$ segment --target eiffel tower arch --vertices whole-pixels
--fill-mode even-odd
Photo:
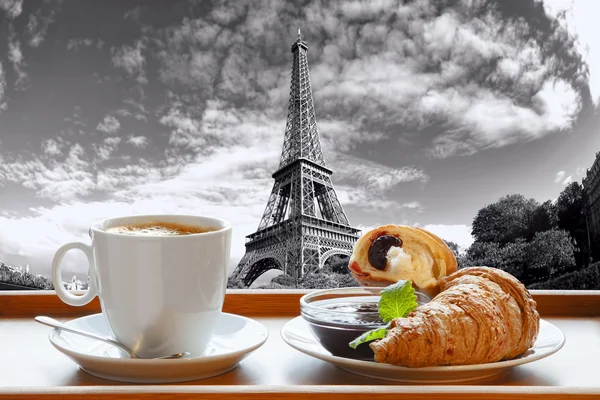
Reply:
[[[273,174],[274,184],[257,231],[247,236],[245,254],[231,275],[230,281],[241,281],[246,286],[250,286],[260,275],[271,269],[278,269],[298,280],[308,273],[322,269],[328,257],[336,254],[350,256],[360,233],[359,229],[351,227],[335,191],[331,178],[333,171],[327,168],[321,146],[314,107],[307,57],[307,44],[302,39],[298,29],[298,38],[291,48],[293,59],[287,122],[279,167]]]

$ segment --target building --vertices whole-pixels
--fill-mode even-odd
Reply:
[[[583,180],[583,186],[587,196],[588,201],[587,214],[587,221],[591,237],[597,239],[600,235],[600,152],[597,152],[595,160],[592,166],[587,171],[586,176]]]

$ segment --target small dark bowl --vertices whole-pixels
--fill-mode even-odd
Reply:
[[[354,349],[349,346],[350,342],[365,332],[387,325],[379,317],[378,306],[381,291],[386,287],[357,287],[351,288],[328,289],[312,292],[305,295],[300,299],[301,315],[308,324],[313,334],[324,348],[335,356],[363,360],[373,360],[374,354],[368,343],[363,343]],[[430,302],[429,296],[419,292],[415,292],[418,305]]]

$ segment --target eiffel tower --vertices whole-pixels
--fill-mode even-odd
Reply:
[[[303,275],[320,270],[331,255],[350,256],[360,233],[359,229],[351,227],[337,196],[331,180],[332,170],[326,167],[319,137],[310,82],[307,54],[308,47],[301,37],[299,28],[297,41],[292,45],[293,61],[288,113],[283,148],[278,169],[272,175],[275,181],[265,210],[256,232],[247,236],[246,252],[231,276],[230,280],[241,280],[245,286],[249,286],[263,273],[274,268],[294,277],[296,284]]]

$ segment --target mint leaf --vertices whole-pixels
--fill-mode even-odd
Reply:
[[[348,344],[351,348],[356,349],[358,345],[378,339],[383,339],[387,334],[391,324],[390,321],[397,318],[404,318],[418,306],[417,299],[411,281],[401,280],[394,284],[389,286],[381,291],[381,297],[379,303],[379,314],[383,321],[388,323],[386,326],[368,331],[364,333]]]
[[[375,340],[376,339],[381,339],[385,337],[388,331],[388,327],[383,327],[368,331],[364,333],[357,338],[348,344],[351,348],[356,349],[358,345]]]
[[[381,297],[379,303],[379,314],[385,323],[397,318],[404,318],[418,306],[417,299],[411,281],[405,280],[401,280],[396,283],[387,287],[381,291]]]

